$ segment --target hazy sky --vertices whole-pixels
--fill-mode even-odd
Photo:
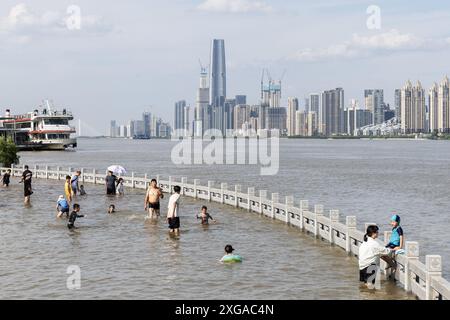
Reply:
[[[290,95],[302,99],[310,93],[337,87],[344,87],[347,104],[352,97],[361,102],[364,88],[381,88],[385,90],[385,100],[392,104],[394,88],[403,86],[406,80],[421,81],[427,90],[433,81],[440,81],[450,70],[450,2],[433,0],[424,1],[402,0],[370,1],[358,0],[324,1],[276,0],[170,0],[166,1],[148,0],[109,1],[103,0],[47,0],[19,1],[1,0],[0,5],[0,104],[3,109],[9,105],[16,112],[30,111],[45,98],[52,98],[57,105],[67,106],[83,121],[83,134],[106,134],[111,119],[122,121],[140,117],[142,111],[149,110],[172,123],[174,101],[184,99],[194,107],[200,69],[198,59],[208,65],[210,45],[212,38],[225,38],[227,61],[227,95],[247,94],[249,104],[258,103],[261,68],[268,68],[275,79],[287,70],[283,80],[283,105]],[[377,5],[381,10],[381,24],[379,29],[368,29],[367,22],[369,15],[366,11],[370,5]],[[70,23],[67,28],[68,6],[75,4],[81,9],[81,29]]]

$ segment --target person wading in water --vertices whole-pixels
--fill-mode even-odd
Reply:
[[[144,210],[148,210],[148,213],[150,218],[159,217],[160,215],[160,199],[164,198],[164,196],[161,190],[157,185],[157,181],[156,179],[152,179],[150,184],[147,190],[144,202]]]

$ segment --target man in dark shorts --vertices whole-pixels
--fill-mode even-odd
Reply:
[[[168,208],[167,219],[168,225],[169,223],[170,233],[180,234],[179,233],[180,222],[179,218],[178,213],[180,194],[181,190],[180,186],[174,186],[174,192],[169,199]]]
[[[68,224],[67,226],[69,230],[71,230],[75,228],[74,224],[77,218],[86,217],[83,215],[79,215],[78,213],[80,210],[80,205],[78,204],[74,204],[73,206],[73,210],[70,215],[69,218]]]
[[[149,187],[146,193],[146,196],[144,202],[144,206],[145,210],[148,210],[148,213],[150,218],[159,217],[160,215],[160,201],[164,196],[161,190],[157,185],[157,181],[156,179],[152,179]]]
[[[112,171],[108,171],[108,175],[106,176],[105,181],[106,191],[107,195],[116,195],[116,182],[117,178],[113,173]]]
[[[30,202],[30,197],[33,193],[32,188],[32,173],[29,169],[28,165],[27,164],[24,168],[25,170],[22,175],[21,183],[22,181],[24,184],[24,202],[25,204],[29,204]]]

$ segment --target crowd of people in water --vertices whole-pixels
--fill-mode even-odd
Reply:
[[[368,226],[364,237],[364,241],[359,248],[359,260],[360,280],[369,288],[373,288],[380,265],[380,259],[385,261],[391,271],[395,272],[396,267],[395,256],[404,253],[405,236],[400,223],[400,215],[394,214],[390,220],[392,231],[389,243],[385,247],[376,241],[380,229],[375,225]],[[84,186],[80,184],[81,171],[76,171],[72,176],[66,175],[64,190],[65,195],[58,196],[56,207],[58,218],[68,218],[68,230],[74,230],[76,218],[87,217],[79,213],[81,209],[79,203],[73,203],[71,213],[70,206],[77,196],[87,195]],[[152,179],[146,191],[144,202],[144,210],[148,212],[148,218],[155,219],[160,218],[160,200],[164,198],[164,194],[158,184],[156,179]],[[172,188],[174,193],[169,197],[166,220],[168,224],[170,234],[179,235],[180,229],[179,206],[180,208],[181,187],[176,185]],[[124,196],[124,178],[117,178],[112,171],[108,171],[105,181],[106,194],[110,196]],[[24,204],[30,204],[32,193],[32,179],[33,175],[28,166],[25,166],[20,181],[24,186]],[[225,254],[222,258],[221,262],[239,262],[243,260],[239,255],[233,254],[234,248],[230,245],[225,245]],[[209,214],[206,206],[202,206],[200,214],[195,217],[200,220],[202,225],[208,225],[210,220],[214,223],[218,222]],[[7,188],[11,180],[11,170],[6,170],[1,179],[3,186]],[[107,210],[108,215],[115,213],[115,205],[111,204]]]
[[[77,203],[73,203],[78,196],[82,197],[87,195],[84,185],[80,184],[81,171],[77,170],[72,176],[68,175],[65,177],[64,190],[64,195],[59,196],[56,203],[57,218],[64,218],[68,219],[67,227],[70,231],[76,229],[75,222],[77,218],[87,217],[79,213],[82,207]],[[152,179],[146,191],[144,202],[144,209],[148,214],[148,218],[157,220],[160,216],[160,199],[164,198],[163,192],[158,184],[156,179]],[[179,211],[181,192],[181,186],[173,186],[173,194],[169,197],[166,220],[168,224],[170,234],[177,236],[180,232],[180,224]],[[106,196],[124,196],[124,180],[120,177],[118,178],[112,171],[108,171],[105,181]],[[24,202],[27,206],[31,203],[32,187],[32,180],[33,174],[26,165],[22,174],[20,182],[24,184]],[[233,254],[234,249],[229,244],[225,246],[225,254],[220,261],[225,262],[241,262],[242,258],[238,255]],[[200,214],[196,214],[196,218],[201,220],[201,225],[208,225],[210,220],[214,223],[218,222],[208,213],[206,206],[202,206]],[[1,178],[2,183],[4,187],[9,187],[12,170],[8,169]],[[107,214],[112,214],[116,212],[114,203],[107,208]],[[70,208],[72,205],[72,212]]]

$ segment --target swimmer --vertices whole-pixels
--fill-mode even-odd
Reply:
[[[215,224],[217,221],[207,212],[207,208],[206,206],[202,206],[201,214],[196,216],[197,219],[201,219],[201,224],[203,225],[207,225],[209,224],[209,220],[212,220]]]
[[[221,258],[220,262],[241,262],[242,260],[242,259],[239,255],[233,254],[234,248],[229,244],[228,243],[225,247],[225,252],[226,254]]]
[[[84,188],[84,185],[80,185],[80,194],[81,196],[86,195],[86,192]]]
[[[108,209],[108,214],[116,213],[115,212],[115,205],[111,204]]]
[[[71,230],[75,228],[75,226],[74,224],[77,218],[85,217],[85,215],[79,215],[78,213],[80,210],[80,205],[78,204],[74,204],[73,206],[73,210],[69,217],[69,221],[67,226],[69,230]]]
[[[60,195],[57,201],[56,210],[57,208],[58,215],[57,213],[57,218],[59,218],[65,213],[67,218],[69,215],[70,208],[69,204],[62,194]]]

